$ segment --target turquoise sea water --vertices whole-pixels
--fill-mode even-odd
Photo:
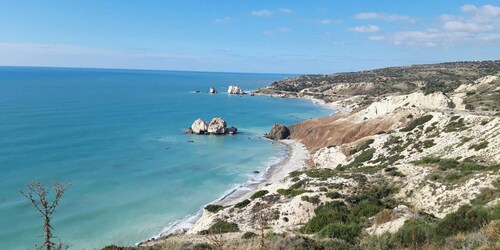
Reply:
[[[37,178],[47,183],[51,180],[71,182],[72,186],[64,195],[53,220],[54,234],[73,249],[95,249],[109,244],[132,245],[157,233],[168,224],[198,211],[201,206],[218,198],[227,190],[254,177],[253,170],[262,171],[283,156],[284,148],[259,137],[275,123],[291,124],[308,118],[328,115],[332,111],[320,108],[307,101],[294,99],[283,99],[255,96],[232,96],[225,94],[228,85],[236,84],[247,90],[268,85],[286,75],[157,71],[0,67],[0,249],[34,249],[34,245],[41,242],[42,220],[34,209],[17,191],[30,181]],[[242,132],[235,136],[208,136],[186,135],[182,133],[197,118],[208,120],[217,115],[226,120],[229,126],[236,126]],[[198,89],[205,93],[211,85],[221,93],[215,95],[193,92]]]

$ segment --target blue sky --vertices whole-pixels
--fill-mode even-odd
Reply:
[[[229,1],[92,0],[78,1],[0,0],[0,65],[11,66],[49,66],[213,71],[240,72],[327,73],[368,69],[391,66],[464,60],[485,60],[500,59],[500,4],[499,0],[481,1],[443,0],[400,1],[359,1],[335,0],[313,1]]]

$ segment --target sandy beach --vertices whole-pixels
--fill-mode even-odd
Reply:
[[[260,178],[252,179],[228,191],[220,198],[208,204],[215,204],[225,206],[233,205],[243,200],[247,199],[257,190],[267,185],[277,183],[283,180],[290,172],[301,169],[306,166],[305,164],[309,153],[303,144],[294,140],[281,140],[273,143],[279,143],[285,147],[286,151],[286,156],[279,162],[268,167],[266,171]],[[177,234],[187,232],[188,234],[192,231],[197,232],[198,225],[202,225],[207,224],[203,220],[203,207],[200,211],[193,215],[188,216],[167,226],[156,235],[138,244],[148,241],[153,240],[172,234]],[[194,228],[196,230],[190,230]]]

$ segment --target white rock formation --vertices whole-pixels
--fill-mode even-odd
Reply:
[[[208,127],[207,131],[212,134],[225,134],[227,125],[225,121],[219,117],[214,117],[210,122],[208,125]]]
[[[210,87],[209,92],[209,93],[213,94],[217,93],[217,92],[214,87]]]
[[[244,94],[244,91],[238,86],[230,85],[228,89],[228,94]]]
[[[208,130],[208,126],[207,125],[202,119],[198,118],[198,119],[194,121],[191,127],[193,133],[200,134],[204,133]]]
[[[316,164],[320,166],[319,167],[324,168],[328,168],[335,169],[338,164],[342,164],[342,165],[346,164],[347,160],[347,157],[335,147],[326,147],[320,149],[314,153],[313,157],[315,165]]]

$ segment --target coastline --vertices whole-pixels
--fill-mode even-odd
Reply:
[[[151,242],[170,235],[176,235],[185,233],[189,234],[193,233],[192,230],[196,224],[204,224],[202,220],[205,206],[211,204],[226,206],[233,205],[243,200],[250,198],[255,191],[267,185],[281,181],[291,172],[302,168],[306,166],[306,162],[309,153],[303,144],[294,140],[286,139],[288,140],[270,141],[273,143],[278,143],[284,147],[285,151],[285,156],[278,162],[270,165],[260,177],[250,179],[246,182],[226,191],[221,197],[205,205],[195,214],[189,215],[168,225],[157,234],[148,239],[139,242],[135,245],[139,245]]]

